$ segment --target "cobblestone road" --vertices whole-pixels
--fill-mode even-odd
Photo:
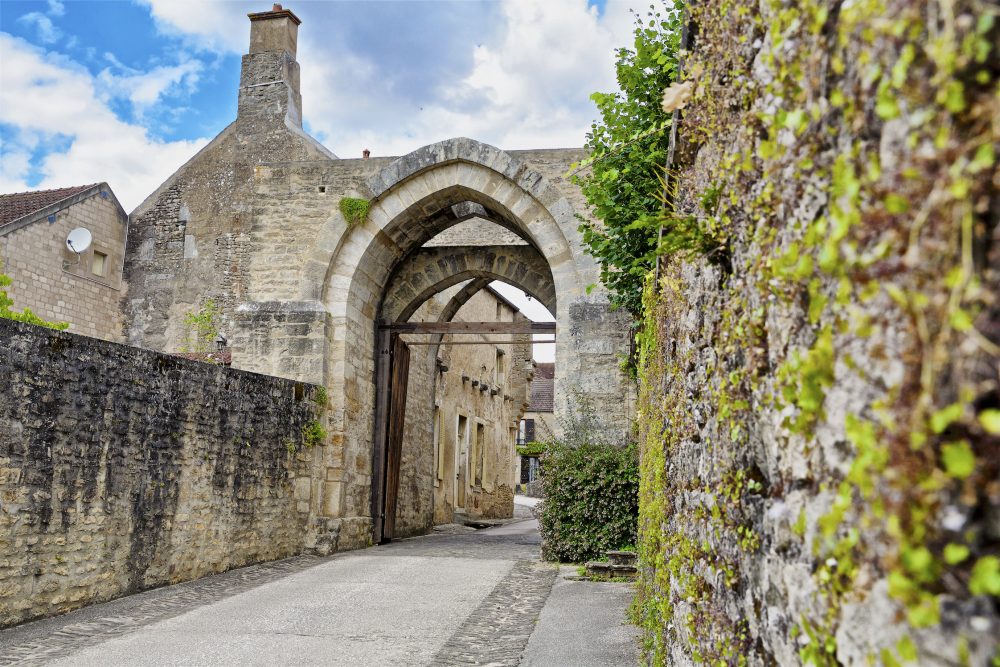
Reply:
[[[190,583],[164,588],[0,632],[0,664],[5,665],[319,665],[517,665],[552,587],[558,569],[539,561],[539,540],[535,521],[523,521],[477,532],[458,528],[370,549],[323,558],[301,557],[242,569]]]

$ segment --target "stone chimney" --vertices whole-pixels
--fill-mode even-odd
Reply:
[[[285,123],[301,128],[302,122],[299,66],[296,61],[297,33],[301,21],[294,13],[275,3],[270,11],[248,14],[251,24],[249,54],[243,55],[238,108],[238,117],[242,124],[269,125],[275,122]]]

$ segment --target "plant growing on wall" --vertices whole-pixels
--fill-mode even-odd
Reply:
[[[206,354],[211,352],[219,333],[219,328],[222,311],[213,299],[207,299],[199,309],[189,312],[184,319],[185,328],[184,341],[181,351],[187,353]]]
[[[661,2],[659,9],[653,8],[645,19],[636,16],[633,48],[618,49],[616,73],[621,92],[592,94],[602,119],[593,123],[586,142],[589,158],[579,165],[573,179],[581,188],[598,223],[584,222],[580,227],[587,250],[600,262],[602,283],[609,289],[613,306],[625,308],[638,318],[641,312],[641,297],[644,278],[655,262],[662,201],[662,176],[667,154],[670,116],[661,105],[663,91],[676,77],[682,3],[676,2],[671,7]]]
[[[339,201],[339,208],[349,228],[355,226],[364,222],[367,217],[370,208],[370,204],[369,200],[359,198],[345,197]]]
[[[68,328],[69,322],[54,322],[45,320],[37,316],[28,308],[24,308],[19,312],[12,310],[13,300],[8,294],[5,288],[12,284],[12,279],[5,274],[0,273],[0,318],[9,319],[30,324],[46,327],[58,330],[64,330]],[[0,270],[2,270],[2,264],[0,264]]]

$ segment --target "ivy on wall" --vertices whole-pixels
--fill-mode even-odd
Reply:
[[[731,612],[740,592],[762,608],[752,577],[771,557],[805,564],[812,574],[808,602],[785,610],[793,620],[782,643],[807,664],[834,665],[844,658],[838,635],[845,607],[879,581],[900,610],[901,631],[878,633],[862,658],[880,664],[917,663],[930,636],[961,665],[992,650],[954,612],[949,632],[940,632],[943,599],[955,609],[974,596],[1000,597],[1000,545],[982,520],[999,506],[1000,390],[995,372],[1000,349],[996,192],[998,19],[995,11],[973,2],[876,1],[787,3],[768,0],[760,12],[757,3],[702,2],[691,8],[699,39],[684,68],[694,92],[678,134],[688,163],[679,175],[677,210],[723,240],[730,260],[721,267],[668,251],[660,285],[647,287],[641,343],[641,441],[639,552],[644,574],[635,608],[651,661],[662,665],[674,649],[707,664],[766,663],[778,649]],[[762,451],[761,433],[809,467],[793,474]],[[834,433],[845,460],[839,465],[818,439],[819,430]],[[784,520],[765,520],[765,507],[795,508]],[[690,329],[690,313],[704,313],[701,328]]]

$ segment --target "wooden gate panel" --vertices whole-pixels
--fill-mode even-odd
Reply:
[[[398,496],[404,428],[410,353],[406,343],[395,333],[391,342],[392,347],[390,375],[388,426],[387,433],[384,518],[382,532],[382,541],[392,540],[395,533],[396,507]]]

